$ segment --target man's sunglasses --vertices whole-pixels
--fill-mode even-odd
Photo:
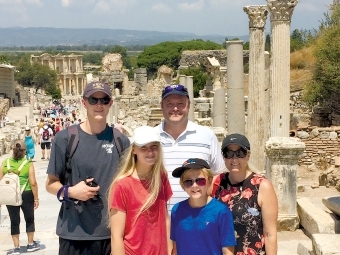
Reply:
[[[98,101],[100,101],[100,103],[104,105],[108,105],[110,103],[111,99],[110,97],[98,98],[94,97],[90,96],[92,97],[88,97],[87,100],[90,105],[95,105],[99,102]]]
[[[199,186],[205,186],[206,184],[206,179],[204,178],[198,178],[196,179],[188,179],[184,181],[183,180],[183,185],[185,188],[189,188],[193,186],[194,182],[195,183]]]
[[[224,158],[229,159],[233,158],[235,154],[237,158],[242,158],[246,157],[247,153],[247,150],[246,150],[242,148],[239,149],[235,151],[226,149],[227,150],[222,151],[222,154]]]
[[[179,85],[170,85],[164,88],[162,92],[162,98],[167,94],[170,92],[174,90],[186,93],[188,93],[187,87],[186,89],[183,85],[177,84]]]

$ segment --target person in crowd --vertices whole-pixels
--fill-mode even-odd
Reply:
[[[51,157],[47,170],[46,188],[49,193],[56,195],[58,200],[63,202],[58,216],[56,233],[59,237],[59,255],[91,255],[96,254],[109,255],[111,250],[111,235],[108,226],[107,208],[108,204],[106,193],[117,170],[120,155],[115,142],[112,128],[107,125],[107,116],[113,103],[110,87],[104,82],[92,82],[87,84],[83,92],[82,106],[86,109],[87,117],[85,122],[75,126],[79,139],[76,149],[70,161],[71,167],[67,169],[66,162],[66,156],[68,144],[68,130],[62,130],[56,134],[51,152]],[[130,146],[129,138],[121,134],[122,151]]]
[[[235,229],[237,240],[237,245],[235,248],[235,254],[241,254],[277,255],[277,233],[278,201],[274,189],[270,181],[261,175],[254,173],[248,165],[248,161],[250,157],[250,144],[247,138],[243,135],[234,133],[227,136],[222,143],[222,152],[225,164],[228,172],[215,176],[212,187],[212,196],[224,203],[229,207],[233,215]]]
[[[28,160],[32,161],[35,155],[35,143],[36,141],[34,135],[31,131],[31,128],[28,126],[26,126],[25,129],[24,139],[26,147],[26,156]]]
[[[127,151],[122,159],[118,174],[114,179],[109,190],[109,209],[111,233],[111,253],[117,255],[132,254],[161,255],[170,254],[171,246],[169,237],[169,217],[167,209],[167,202],[171,196],[172,192],[163,163],[162,153],[159,133],[152,127],[146,126],[142,126],[135,129],[134,134],[132,139],[133,143]]]
[[[234,247],[236,243],[234,232],[233,218],[229,208],[207,194],[208,189],[212,183],[213,175],[210,167],[205,160],[197,158],[190,158],[184,162],[182,166],[177,168],[172,172],[172,176],[176,178],[180,178],[180,184],[183,189],[189,196],[189,198],[176,204],[172,209],[171,216],[171,228],[170,237],[174,244],[174,254],[180,255],[195,254],[214,254],[233,255]],[[194,239],[196,245],[189,245]]]
[[[162,94],[161,106],[164,119],[161,124],[155,127],[160,134],[163,148],[164,160],[165,167],[168,173],[171,185],[175,195],[170,200],[170,209],[175,203],[188,197],[177,182],[171,175],[172,171],[176,168],[181,166],[184,161],[188,158],[200,158],[207,161],[214,173],[223,172],[225,168],[218,141],[216,136],[210,128],[196,124],[188,119],[189,108],[191,107],[187,89],[182,85],[168,85],[163,89]]]
[[[42,155],[41,159],[45,159],[45,157],[48,161],[50,157],[50,151],[53,134],[53,132],[51,128],[49,127],[48,122],[45,122],[45,123],[42,128],[40,128],[39,132],[38,143],[41,145]]]
[[[23,201],[21,206],[11,206],[7,205],[7,209],[9,214],[11,226],[11,234],[14,246],[13,252],[10,254],[16,255],[21,254],[19,237],[20,233],[20,207],[22,209],[26,224],[26,231],[28,240],[27,251],[30,252],[38,250],[40,246],[38,242],[34,241],[35,223],[34,210],[38,208],[39,204],[38,187],[35,175],[35,169],[33,163],[30,161],[26,160],[26,146],[23,140],[14,141],[13,153],[12,157],[3,161],[0,171],[0,181],[8,171],[8,164],[11,171],[17,172],[20,166],[21,170],[19,173],[20,184],[22,191],[22,199]]]
[[[39,130],[43,127],[45,123],[44,118],[41,118],[39,123],[38,126],[38,130]]]
[[[123,126],[120,120],[119,119],[115,125],[114,123],[114,127],[120,131],[122,133],[124,133],[123,128]]]

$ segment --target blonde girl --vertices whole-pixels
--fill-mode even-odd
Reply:
[[[163,163],[162,153],[160,141],[160,136],[154,128],[147,126],[143,126],[135,129],[131,145],[125,152],[122,158],[119,170],[110,187],[109,194],[108,203],[111,232],[111,252],[115,255],[136,254],[151,255],[164,255],[169,254],[171,248],[169,236],[169,217],[166,206],[167,202],[172,195],[171,189]]]

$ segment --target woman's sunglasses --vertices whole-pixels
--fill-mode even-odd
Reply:
[[[100,101],[100,103],[104,105],[108,105],[110,103],[111,99],[110,97],[99,98],[93,97],[88,97],[87,100],[88,101],[90,105],[95,105],[99,102],[98,101]]]
[[[222,154],[224,158],[229,159],[233,158],[235,154],[237,158],[242,158],[246,157],[247,153],[247,151],[245,149],[241,148],[235,151],[231,150],[226,150],[222,151]]]
[[[206,179],[204,178],[199,178],[195,179],[190,179],[183,181],[183,185],[185,188],[189,188],[193,186],[194,182],[195,183],[199,186],[205,186],[206,184]]]

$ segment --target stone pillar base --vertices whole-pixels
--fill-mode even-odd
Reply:
[[[294,230],[298,229],[300,220],[299,219],[298,215],[297,214],[295,215],[278,215],[277,228],[277,230],[278,232],[283,231],[296,231]]]

